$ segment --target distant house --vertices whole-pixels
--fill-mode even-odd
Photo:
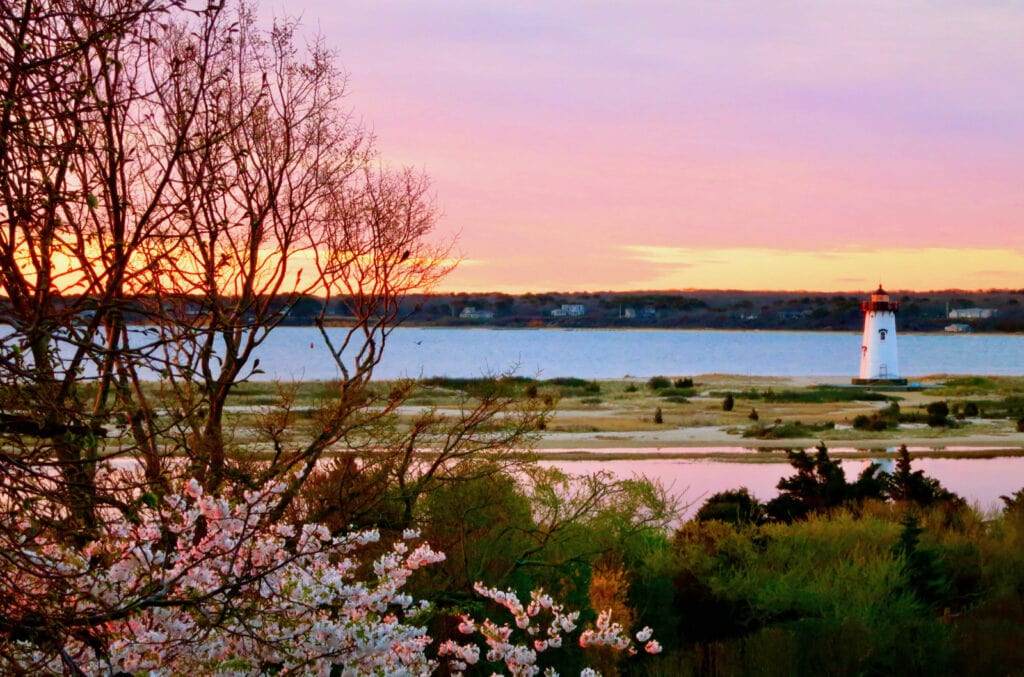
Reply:
[[[562,304],[560,308],[555,309],[551,311],[551,317],[580,317],[585,315],[586,310],[584,304]]]
[[[973,330],[970,325],[961,323],[952,323],[954,324],[947,325],[944,329],[945,332],[954,333],[969,333]]]
[[[953,309],[948,311],[948,319],[987,319],[998,315],[998,309],[990,308],[963,308],[961,309]]]
[[[812,316],[812,311],[808,309],[803,310],[787,310],[779,311],[777,314],[780,319],[787,320],[798,320]]]
[[[627,319],[653,319],[657,317],[658,311],[653,305],[648,305],[640,308],[633,306],[626,306],[620,310],[620,317]]]
[[[493,319],[494,315],[494,311],[477,309],[475,306],[466,306],[461,310],[459,317],[463,319],[482,320],[486,320]]]

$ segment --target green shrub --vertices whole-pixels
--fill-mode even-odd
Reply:
[[[676,379],[673,383],[674,387],[679,388],[694,388],[694,383],[693,378],[688,377]]]
[[[561,386],[565,387],[578,388],[586,386],[589,383],[586,380],[574,377],[559,377],[545,380],[544,383],[555,386]]]
[[[783,439],[815,437],[817,433],[829,430],[833,430],[835,426],[834,422],[826,422],[818,424],[805,424],[798,421],[789,423],[778,422],[767,426],[758,422],[744,430],[742,436],[746,438],[767,439]]]
[[[926,408],[928,418],[927,422],[930,427],[940,427],[948,425],[949,407],[945,401],[929,403]]]
[[[899,524],[886,520],[861,518],[843,512],[832,518],[815,518],[793,525],[771,524],[757,528],[737,528],[714,521],[687,524],[677,535],[676,607],[680,615],[681,632],[688,641],[703,643],[691,650],[690,656],[713,646],[714,671],[698,671],[689,674],[821,675],[950,674],[951,628],[905,587],[904,558],[892,553],[892,544],[898,540]]]
[[[667,377],[661,376],[655,376],[650,378],[647,383],[647,387],[653,390],[658,390],[671,387],[672,383]]]
[[[855,430],[873,431],[879,431],[886,430],[889,425],[886,419],[877,413],[870,415],[862,414],[858,415],[853,419],[852,426]]]
[[[725,397],[722,402],[722,407],[723,411],[732,411],[734,407],[735,402],[732,393],[728,393]]]
[[[762,504],[754,497],[750,495],[748,488],[744,487],[737,490],[731,490],[717,493],[708,498],[695,515],[695,519],[700,522],[704,522],[712,520],[735,524],[755,524],[763,520],[764,512]]]
[[[901,445],[898,451],[898,457],[892,474],[885,476],[887,497],[895,502],[913,503],[920,507],[926,507],[940,503],[946,503],[953,510],[963,508],[967,504],[960,497],[944,488],[938,480],[925,476],[922,470],[912,470],[912,460],[906,445]]]
[[[1016,514],[1024,516],[1024,489],[1021,489],[1008,496],[1004,495],[1000,497],[1004,504],[1004,512],[1008,514]]]
[[[548,379],[542,383],[557,387],[561,397],[581,397],[599,394],[601,390],[600,384],[595,381],[588,381],[583,379],[568,377]]]
[[[800,390],[791,390],[775,392],[771,387],[764,390],[750,389],[743,391],[737,395],[747,400],[760,400],[783,403],[823,403],[865,401],[893,401],[893,397],[877,392],[858,389],[829,386],[815,386]],[[711,391],[710,396],[721,397],[725,395],[727,391]]]
[[[422,385],[463,392],[472,397],[481,397],[497,395],[503,397],[513,397],[522,396],[529,388],[536,383],[534,379],[516,376],[465,378],[435,377],[426,378],[421,381]]]
[[[857,506],[868,498],[881,500],[884,496],[886,475],[874,464],[868,465],[853,483],[847,482],[844,471],[839,462],[830,458],[825,443],[820,443],[813,456],[804,451],[787,451],[788,460],[796,471],[795,475],[782,478],[778,483],[779,495],[766,504],[767,513],[771,518],[780,522],[789,522],[806,518],[815,514],[827,513],[842,507]]]

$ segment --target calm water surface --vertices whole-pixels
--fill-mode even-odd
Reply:
[[[516,330],[429,328],[400,328],[391,335],[375,377],[382,379],[429,376],[474,377],[514,370],[520,375],[547,378],[572,376],[591,379],[715,373],[773,376],[855,376],[859,367],[861,333],[658,330]],[[1024,335],[905,334],[899,336],[900,375],[911,379],[930,374],[1024,375]],[[276,329],[258,353],[266,379],[332,379],[338,375],[315,328],[287,328]]]
[[[687,508],[683,517],[691,517],[710,494],[746,486],[760,500],[768,500],[777,495],[776,485],[781,478],[795,474],[795,470],[786,462],[746,463],[699,459],[645,459],[638,461],[625,460],[543,461],[541,465],[557,467],[570,474],[588,474],[606,470],[621,478],[629,478],[639,475],[660,480]],[[1024,457],[964,459],[921,458],[913,460],[913,468],[939,480],[942,485],[984,511],[1000,510],[1003,504],[998,497],[1011,494],[1024,487]],[[858,459],[841,461],[848,481],[852,481],[873,461]]]
[[[392,333],[374,377],[380,379],[435,376],[476,377],[515,370],[519,375],[549,378],[573,376],[588,379],[719,373],[768,376],[805,376],[844,379],[856,375],[859,364],[861,333],[661,330],[517,330],[426,328],[400,328]],[[627,478],[637,473],[662,480],[695,511],[708,495],[745,486],[761,499],[773,497],[778,479],[794,472],[787,463],[736,463],[706,460],[653,460],[563,461],[556,464],[573,474],[606,470]],[[900,334],[899,340],[901,376],[911,379],[931,374],[1024,375],[1024,335]],[[1024,486],[1024,457],[990,459],[918,459],[914,464],[951,490],[987,510],[1000,507],[999,495],[1009,494]],[[339,377],[316,328],[283,327],[275,330],[257,352],[263,372],[256,379],[325,380]],[[848,477],[855,477],[868,461],[842,461]]]

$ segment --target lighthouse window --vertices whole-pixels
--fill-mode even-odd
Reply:
[[[887,331],[887,330],[883,328],[878,330],[880,336],[880,340],[884,341],[886,339]]]

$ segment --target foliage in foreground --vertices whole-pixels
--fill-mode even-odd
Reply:
[[[970,674],[1015,673],[1024,668],[1024,654],[1017,639],[1024,616],[1024,591],[1020,572],[1024,562],[1024,531],[1019,492],[1003,498],[1007,508],[998,519],[984,521],[932,478],[912,469],[910,455],[903,447],[895,470],[848,483],[837,465],[821,447],[816,456],[795,456],[797,474],[781,481],[778,502],[797,509],[769,522],[761,504],[744,489],[714,495],[675,536],[672,556],[660,560],[659,569],[673,579],[677,645],[662,627],[662,639],[673,648],[658,674]]]
[[[132,521],[113,510],[94,539],[79,549],[49,538],[34,515],[40,506],[8,512],[3,518],[4,547],[18,550],[43,565],[38,568],[14,568],[6,557],[0,564],[0,575],[7,581],[18,578],[17,593],[0,599],[0,610],[8,640],[0,653],[0,668],[9,673],[43,672],[85,674],[139,673],[253,674],[280,671],[327,674],[340,667],[348,674],[428,674],[440,664],[427,656],[429,604],[417,602],[403,589],[416,571],[446,559],[427,544],[409,545],[419,535],[409,530],[389,545],[380,545],[379,531],[364,531],[335,536],[321,525],[268,524],[265,520],[284,485],[278,482],[234,500],[208,495],[193,478],[157,502],[141,496]],[[512,675],[535,675],[541,652],[558,648],[579,630],[579,612],[567,612],[542,591],[534,591],[527,606],[514,593],[476,584],[476,592],[511,613],[515,627],[464,615],[459,627],[469,643],[443,642],[436,655],[458,672],[480,660],[479,641],[488,647],[483,660],[494,668],[503,665]],[[636,653],[628,631],[603,612],[594,627],[579,631],[579,644]],[[661,652],[647,627],[637,634],[647,653]],[[131,477],[113,477],[124,485]]]

